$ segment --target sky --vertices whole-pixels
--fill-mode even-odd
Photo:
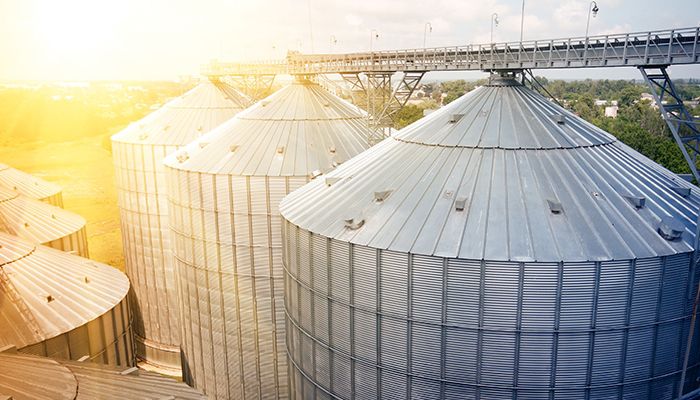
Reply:
[[[183,76],[197,75],[203,65],[213,60],[234,61],[284,58],[288,49],[304,52],[348,52],[369,50],[372,29],[380,36],[371,44],[374,50],[422,47],[427,22],[434,28],[426,36],[427,46],[463,45],[489,42],[492,13],[498,13],[499,24],[494,29],[494,41],[514,41],[520,37],[521,0],[197,0],[0,0],[0,80],[173,80]],[[662,7],[657,0],[599,0],[599,14],[590,20],[590,35],[700,26],[700,0],[667,0]],[[586,0],[525,0],[524,40],[584,36],[590,2]],[[634,68],[559,70],[537,71],[538,75],[563,79],[629,79],[641,77]],[[478,72],[428,73],[427,79],[475,79],[484,75]],[[700,77],[700,65],[672,67],[671,77]],[[331,44],[331,35],[338,41]]]

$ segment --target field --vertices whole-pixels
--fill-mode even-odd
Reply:
[[[124,266],[117,199],[111,153],[101,145],[105,136],[89,136],[81,139],[62,142],[45,143],[37,142],[12,146],[0,146],[0,162],[7,164],[63,186],[64,208],[81,215],[87,220],[87,227],[90,256],[94,260],[108,264],[123,270]]]

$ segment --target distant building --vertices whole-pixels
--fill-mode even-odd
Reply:
[[[605,107],[605,116],[608,117],[612,118],[616,118],[618,113],[618,106],[616,105],[611,105],[613,106],[609,106]]]

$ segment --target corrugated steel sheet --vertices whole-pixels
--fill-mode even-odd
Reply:
[[[675,400],[695,292],[700,275],[691,262],[699,191],[605,133],[511,80],[496,80],[496,85],[477,89],[427,117],[287,196],[282,202],[287,338],[292,398],[353,398],[536,399],[626,398]],[[687,389],[693,388],[700,363],[700,352],[691,351]],[[697,335],[692,347],[698,349],[700,339]],[[665,217],[667,227],[658,227]]]
[[[0,395],[10,395],[15,400],[33,400],[37,399],[56,400],[63,399],[90,400],[99,399],[103,400],[134,399],[148,400],[159,399],[184,400],[202,400],[207,398],[200,392],[166,377],[140,370],[129,372],[124,368],[84,362],[59,361],[42,357],[14,354],[0,354]]]
[[[18,236],[33,243],[42,244],[61,250],[72,252],[83,257],[88,257],[88,248],[85,228],[86,222],[81,216],[52,205],[41,202],[0,186],[0,231]]]
[[[74,400],[77,395],[78,383],[75,376],[68,369],[52,359],[27,355],[13,354],[0,354],[0,396],[9,396],[14,400]]]
[[[196,172],[252,176],[306,176],[315,171],[326,172],[367,148],[366,140],[367,122],[364,112],[355,106],[333,95],[318,85],[307,82],[296,82],[267,97],[171,157],[166,163],[174,168]]]
[[[286,194],[304,184],[319,171],[325,171],[366,148],[366,125],[360,111],[314,84],[299,82],[283,89],[232,119],[191,145],[166,159],[170,203],[170,216],[181,296],[183,332],[182,345],[186,369],[185,378],[213,398],[268,399],[288,397],[286,356],[284,348],[283,275],[281,261],[281,231],[278,204]],[[186,161],[182,156],[183,152],[189,155]]]
[[[700,202],[700,190],[616,140],[611,136],[522,86],[494,86],[479,88],[403,130],[327,175],[325,180],[315,181],[283,200],[282,211],[289,221],[324,236],[381,249],[446,257],[515,261],[596,261],[661,256],[691,251],[695,230],[695,218]],[[674,218],[686,227],[681,241],[667,241],[657,233],[658,224],[665,217]],[[351,230],[345,227],[346,218],[361,218],[365,221],[361,229]],[[391,191],[384,201],[376,201],[374,192]],[[644,206],[639,208],[630,201],[634,197],[643,198]],[[560,125],[552,118],[557,115],[566,115],[566,122]],[[455,113],[464,115],[455,124],[448,121]],[[552,202],[560,205],[561,213],[551,211]],[[463,210],[456,209],[460,199],[463,203]],[[339,181],[328,186],[329,178]]]
[[[126,266],[126,271],[132,282],[136,326],[137,353],[144,366],[172,375],[180,375],[179,323],[178,319],[177,298],[167,218],[168,209],[165,178],[161,162],[165,156],[199,137],[233,116],[242,109],[243,99],[241,94],[231,87],[223,83],[206,81],[112,137],[112,146]]]
[[[62,192],[62,188],[58,185],[41,179],[22,171],[16,169],[4,164],[0,163],[0,185],[7,187],[31,198],[37,199],[55,206],[63,207]]]
[[[130,366],[133,362],[130,320],[126,297],[129,289],[129,282],[126,276],[115,268],[57,250],[29,243],[11,235],[0,233],[0,326],[0,347],[15,346],[22,352],[68,359],[77,359],[87,356],[92,361]]]

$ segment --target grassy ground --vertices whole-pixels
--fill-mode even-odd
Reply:
[[[64,208],[82,215],[87,221],[87,228],[90,258],[116,267],[123,271],[124,266],[117,200],[111,154],[102,145],[104,136],[92,136],[77,140],[50,144],[35,143],[17,146],[0,146],[0,162],[33,174],[43,179],[57,183],[63,187]]]

